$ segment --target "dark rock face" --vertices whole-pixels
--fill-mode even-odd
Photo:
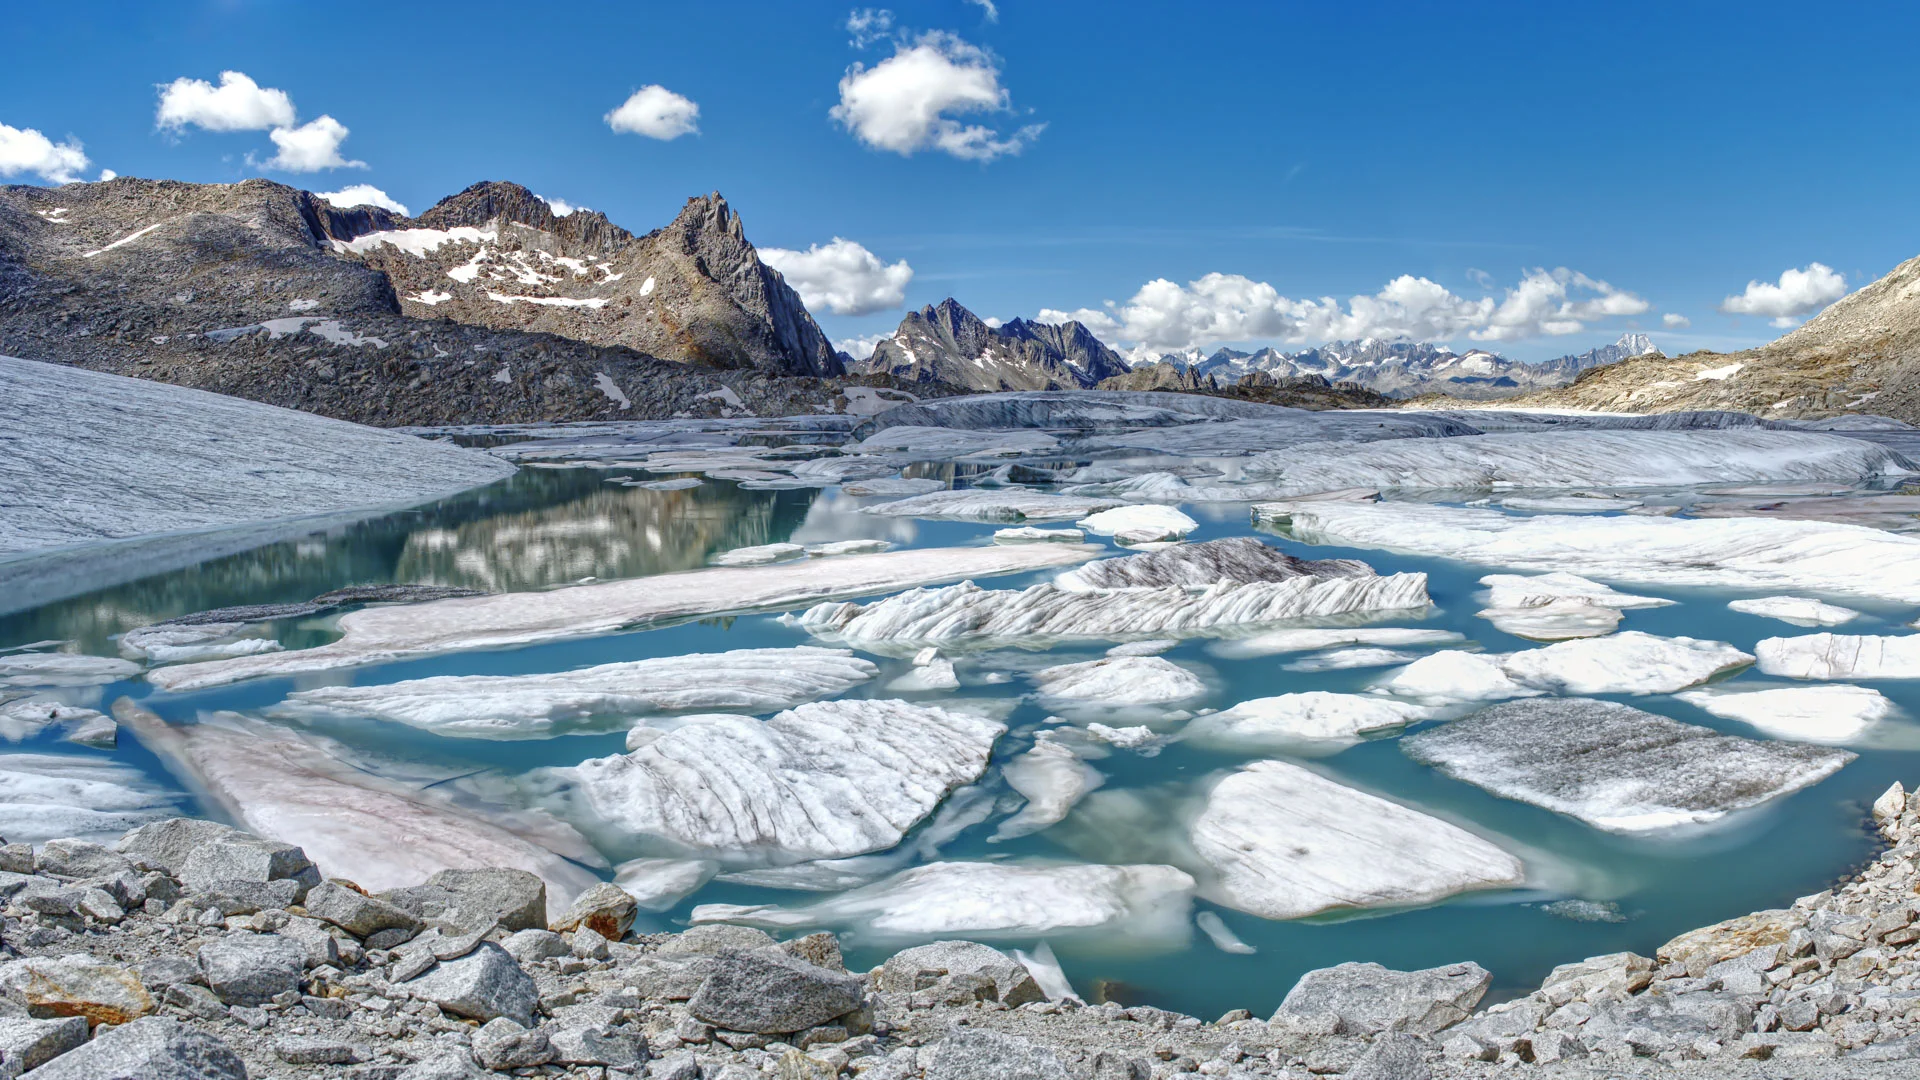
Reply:
[[[374,208],[339,209],[304,191],[263,180],[216,186],[123,178],[56,188],[0,186],[0,353],[180,384],[355,421],[390,426],[812,412],[839,399],[839,359],[792,289],[757,257],[735,215],[717,195],[695,199],[670,226],[638,238],[589,211],[556,218],[546,204],[517,184],[480,184],[411,220]],[[420,229],[465,230],[430,246]]]
[[[765,1034],[782,1034],[804,1030],[859,1008],[864,998],[859,979],[814,965],[775,948],[720,954],[711,961],[705,979],[688,1004],[693,1016],[724,1029]]]
[[[1077,322],[1054,325],[1015,319],[995,329],[951,298],[906,316],[894,336],[880,342],[871,358],[852,366],[855,373],[890,376],[905,383],[940,384],[980,391],[1088,388],[1128,371],[1124,360]]]

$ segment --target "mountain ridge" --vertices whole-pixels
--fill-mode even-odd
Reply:
[[[885,376],[907,385],[944,385],[971,391],[1086,389],[1129,370],[1123,358],[1079,323],[1046,324],[1017,318],[994,328],[951,297],[908,314],[893,335],[878,342],[870,358],[850,364],[850,373]]]
[[[1472,400],[1508,397],[1532,389],[1570,384],[1583,371],[1656,350],[1645,334],[1628,332],[1613,344],[1535,364],[1515,361],[1486,350],[1472,349],[1460,354],[1441,344],[1370,339],[1331,342],[1315,348],[1288,353],[1269,347],[1251,353],[1222,348],[1197,363],[1173,354],[1159,358],[1230,385],[1257,371],[1281,379],[1315,374],[1334,382],[1350,382],[1397,399],[1438,393]]]

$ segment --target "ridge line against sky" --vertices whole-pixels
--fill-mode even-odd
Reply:
[[[379,29],[367,46],[312,47],[305,9],[294,3],[221,0],[165,7],[120,3],[9,15],[27,48],[0,75],[0,180],[50,184],[119,173],[221,183],[258,175],[404,213],[487,178],[522,181],[563,210],[590,205],[637,232],[663,224],[688,194],[726,193],[769,264],[783,270],[833,338],[850,344],[890,333],[903,312],[952,295],[984,317],[1079,318],[1104,339],[1137,355],[1225,346],[1299,348],[1338,338],[1424,339],[1543,360],[1646,331],[1667,353],[1765,342],[1920,250],[1920,211],[1898,190],[1915,165],[1920,98],[1895,56],[1920,27],[1920,10],[1887,8],[1871,33],[1782,5],[1750,4],[1737,24],[1710,11],[1628,2],[1602,13],[1550,12],[1507,2],[1420,13],[1389,5],[1220,4],[1188,12],[1132,4],[959,0],[842,8],[755,2],[706,7],[558,5],[499,40],[504,4],[339,5],[335,19]],[[616,52],[580,55],[580,28]]]

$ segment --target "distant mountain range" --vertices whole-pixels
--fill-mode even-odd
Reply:
[[[1184,366],[1195,375],[1230,386],[1255,371],[1278,378],[1317,375],[1334,382],[1351,382],[1389,397],[1406,398],[1431,393],[1474,399],[1510,397],[1531,390],[1568,385],[1585,370],[1658,351],[1644,334],[1628,333],[1611,345],[1539,363],[1519,362],[1478,348],[1460,354],[1443,345],[1422,342],[1340,341],[1298,352],[1282,352],[1268,347],[1252,353],[1222,348],[1202,360],[1180,355],[1164,355],[1160,361]]]
[[[1045,324],[1017,318],[994,328],[952,298],[908,314],[891,337],[880,340],[870,358],[849,364],[849,374],[887,376],[905,384],[938,384],[975,391],[1029,390],[1089,388],[1130,370],[1124,359],[1079,323]]]

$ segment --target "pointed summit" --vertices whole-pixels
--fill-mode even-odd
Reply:
[[[904,382],[935,383],[981,391],[1087,388],[1128,369],[1122,358],[1075,321],[1053,326],[1017,318],[995,329],[951,297],[908,315],[893,336],[878,343],[872,356],[852,369],[859,374],[886,374]]]

